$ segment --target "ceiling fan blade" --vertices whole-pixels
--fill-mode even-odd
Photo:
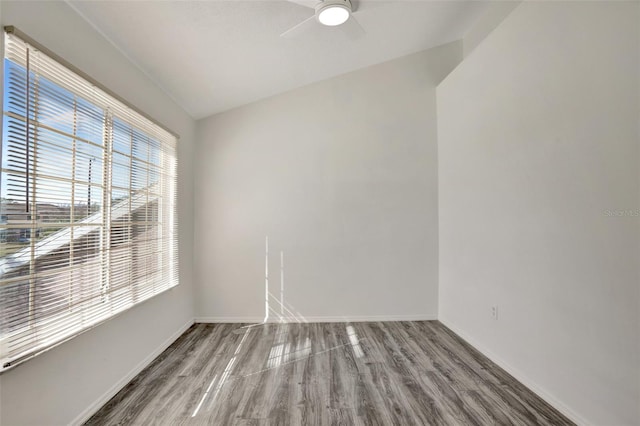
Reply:
[[[288,2],[296,4],[301,6],[306,7],[313,9],[315,9],[315,7],[319,0],[287,0]]]
[[[356,40],[363,37],[366,33],[364,29],[355,18],[352,14],[347,21],[339,27],[346,36],[352,40]]]
[[[284,38],[293,38],[306,31],[310,29],[316,25],[315,19],[315,15],[314,15],[298,24],[286,31],[279,35]]]

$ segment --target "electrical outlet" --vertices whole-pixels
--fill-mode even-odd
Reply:
[[[491,307],[491,315],[492,319],[497,320],[498,320],[498,306],[496,305],[492,306]]]

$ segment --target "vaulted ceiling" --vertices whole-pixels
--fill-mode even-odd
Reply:
[[[321,80],[418,51],[460,39],[485,9],[486,1],[391,1],[361,0],[357,2],[355,16],[366,32],[355,39],[343,28],[314,25],[294,38],[281,38],[280,34],[312,15],[314,10],[293,2],[272,0],[250,1],[237,0],[219,1],[86,1],[68,0],[69,4],[128,57],[193,117],[198,119]]]

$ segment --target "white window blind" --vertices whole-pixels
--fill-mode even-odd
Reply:
[[[176,138],[168,132],[14,34],[5,34],[2,157],[0,184],[0,365],[5,369],[72,337],[112,316],[177,284],[176,175]]]

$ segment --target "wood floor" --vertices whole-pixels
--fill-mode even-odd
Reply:
[[[571,422],[437,321],[420,322],[289,324],[271,324],[245,327],[241,324],[195,324],[88,421],[88,425],[136,424],[153,425],[369,425],[567,425]]]

